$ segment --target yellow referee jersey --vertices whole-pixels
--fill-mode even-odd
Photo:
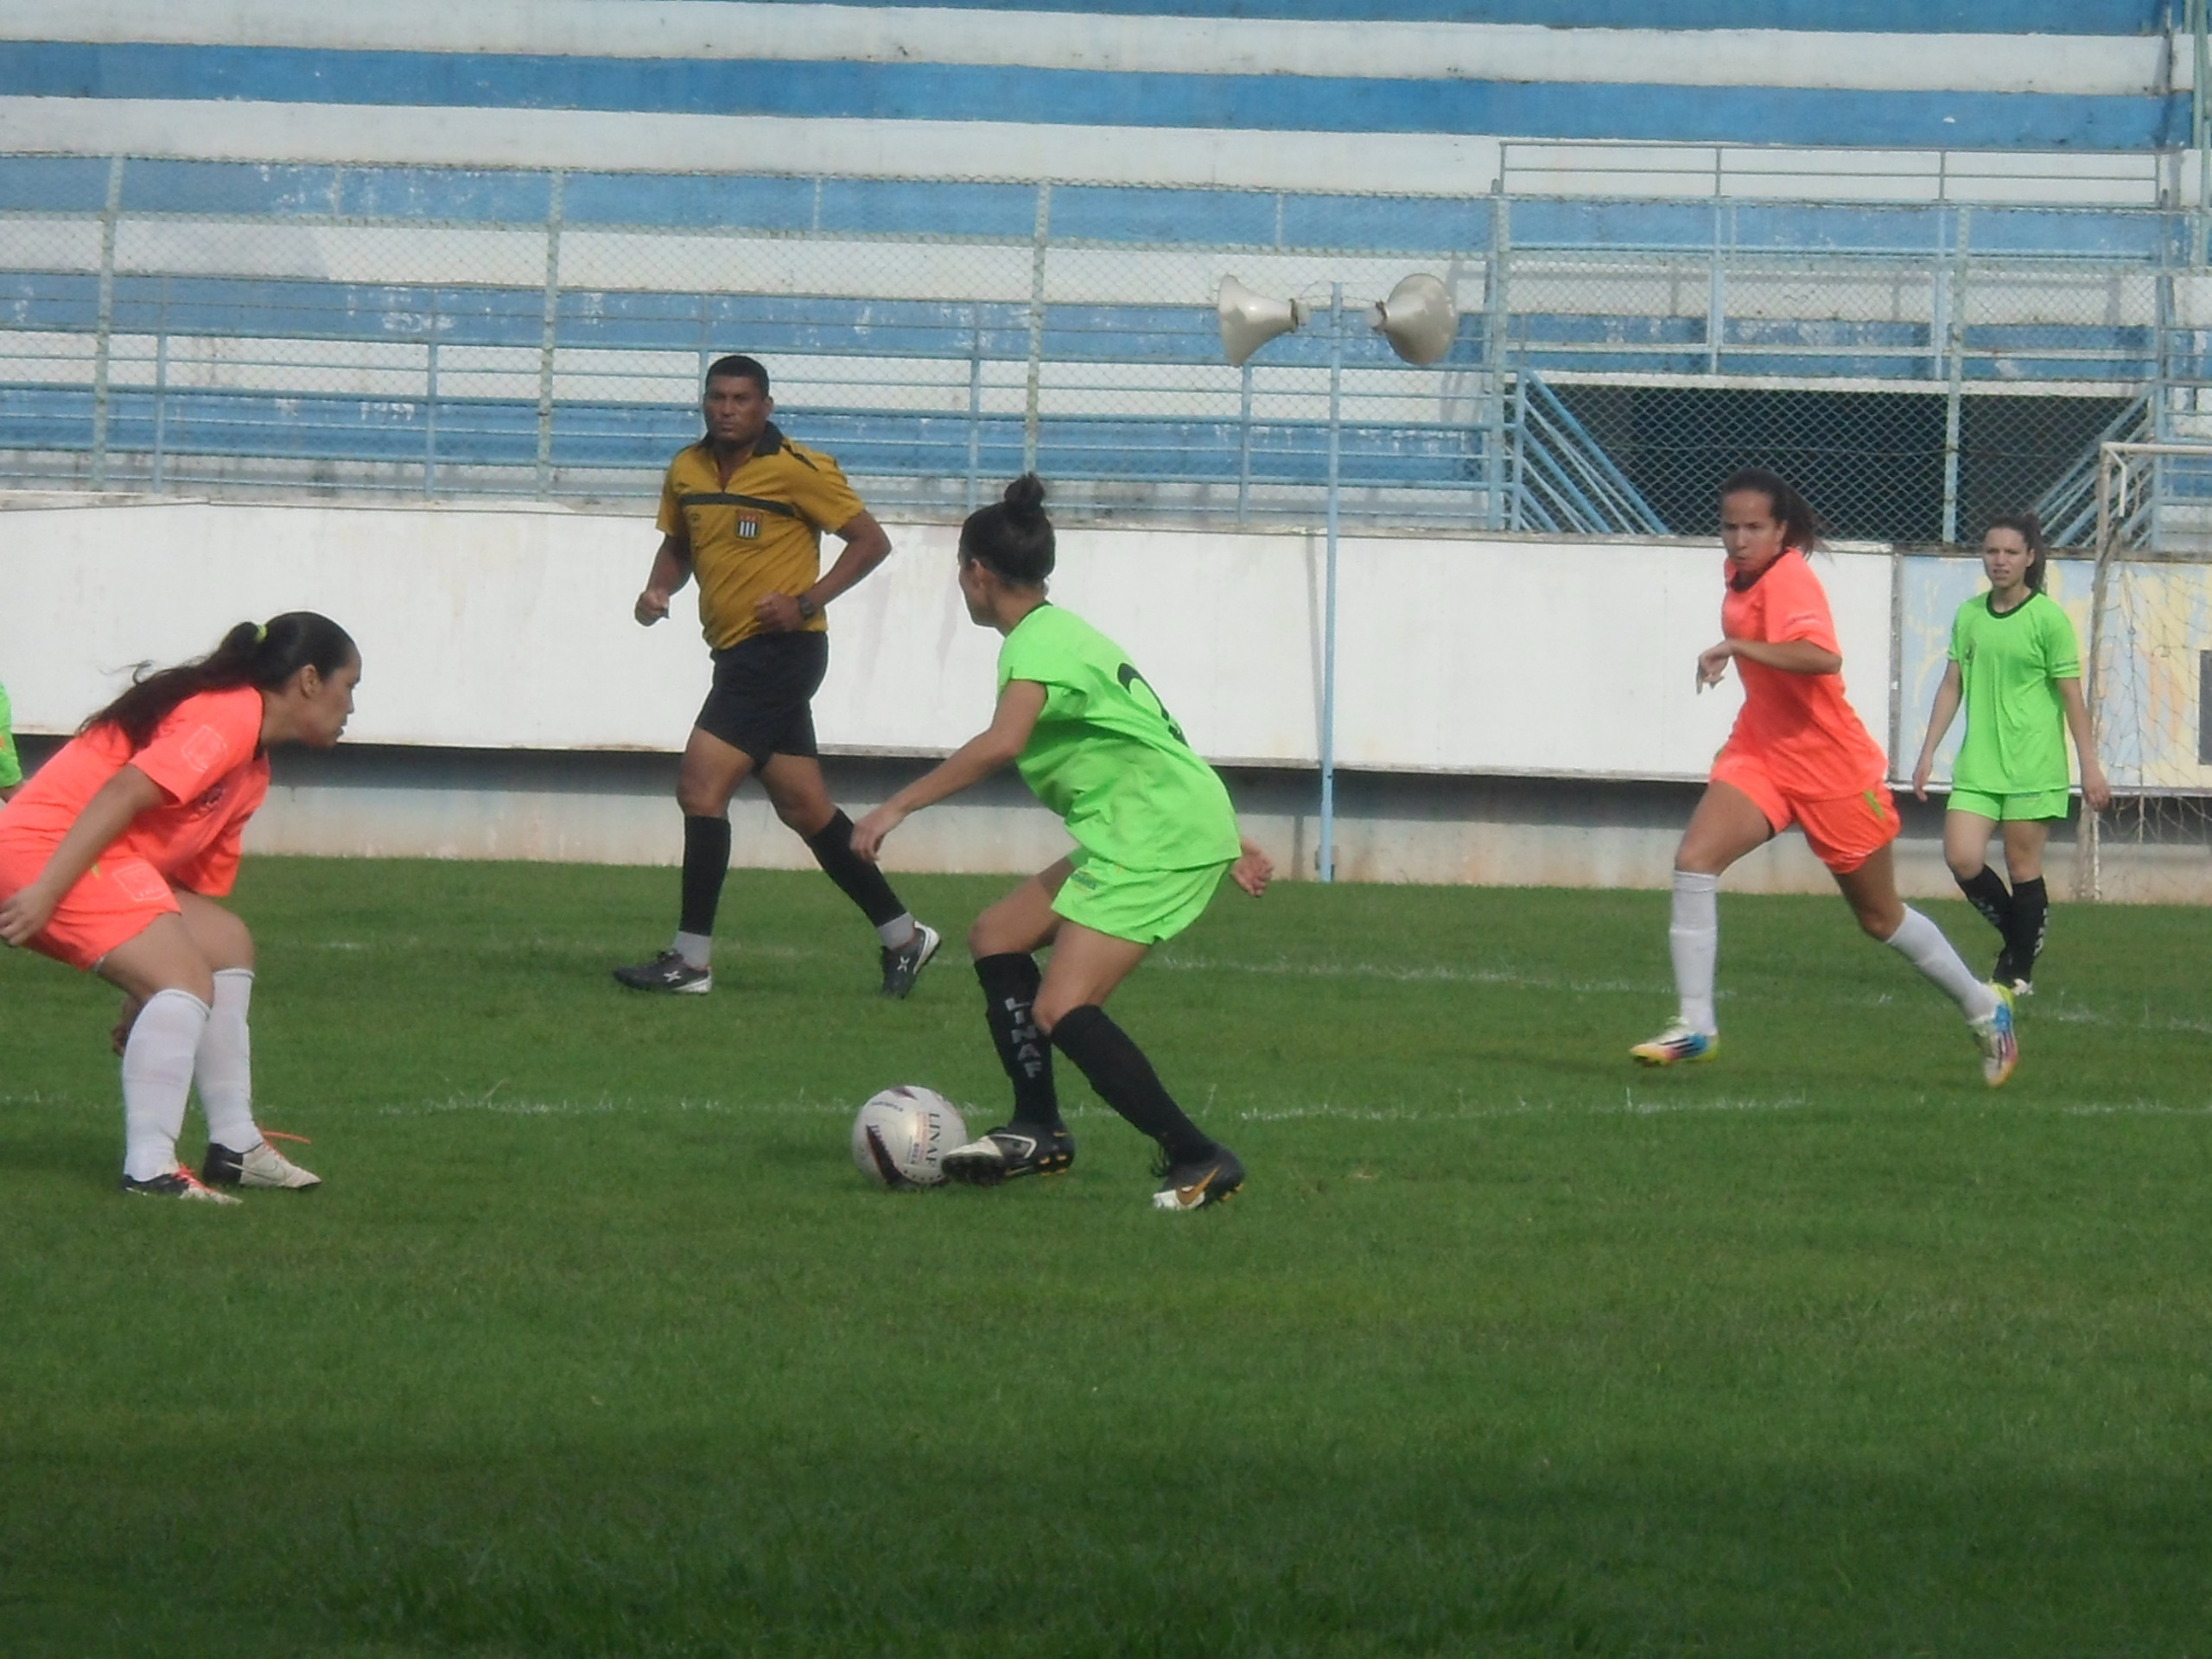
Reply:
[[[753,454],[724,481],[709,442],[704,440],[679,452],[667,469],[657,523],[661,531],[686,543],[697,588],[702,631],[712,649],[721,650],[763,629],[754,613],[755,601],[770,594],[801,594],[820,575],[821,532],[840,529],[865,510],[834,458],[790,442],[772,422],[765,427]],[[826,620],[820,613],[804,625],[806,631],[825,631]]]

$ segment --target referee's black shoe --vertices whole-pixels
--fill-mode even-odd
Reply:
[[[979,1139],[944,1154],[941,1164],[948,1179],[969,1185],[992,1186],[1021,1176],[1057,1174],[1071,1166],[1076,1144],[1066,1126],[1015,1122],[989,1131]]]
[[[923,968],[934,957],[941,942],[938,932],[917,920],[908,941],[899,946],[881,949],[882,981],[880,994],[886,998],[903,999],[911,993]]]
[[[612,969],[614,979],[626,987],[640,991],[683,994],[705,994],[712,989],[712,975],[709,968],[696,968],[688,963],[678,951],[671,948],[646,963]]]

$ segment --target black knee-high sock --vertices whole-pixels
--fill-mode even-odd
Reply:
[[[1023,953],[1005,953],[977,959],[973,965],[985,996],[988,1025],[1001,1062],[1014,1089],[1014,1120],[1058,1127],[1061,1123],[1049,1044],[1035,1025],[1033,1005],[1042,978],[1033,957]]]
[[[2012,890],[2012,918],[2006,931],[2006,941],[2016,964],[2024,975],[2029,973],[2044,946],[2048,915],[2048,893],[2045,880],[2040,877],[2017,882]]]
[[[825,826],[804,840],[821,868],[867,917],[871,924],[880,927],[906,913],[906,909],[878,867],[861,859],[852,850],[853,823],[842,810],[838,810]]]
[[[1995,871],[1986,865],[1971,878],[1955,878],[1961,890],[1971,904],[2007,942],[2011,942],[2014,923],[2015,897]]]
[[[1160,1143],[1172,1162],[1182,1163],[1201,1158],[1214,1150],[1216,1143],[1196,1127],[1165,1090],[1152,1065],[1131,1039],[1098,1006],[1084,1004],[1063,1015],[1052,1033],[1052,1041],[1077,1065],[1100,1096],[1130,1123]]]
[[[679,931],[710,937],[714,929],[720,893],[728,869],[732,829],[726,817],[686,816],[683,820],[684,841]]]

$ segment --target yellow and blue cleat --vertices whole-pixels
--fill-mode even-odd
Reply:
[[[2017,1066],[2018,1049],[2015,1030],[2014,990],[2000,982],[1989,985],[1998,1005],[1989,1016],[1969,1023],[1981,1052],[1983,1077],[1986,1084],[1993,1089],[2004,1085]]]
[[[1631,1048],[1630,1056],[1642,1065],[1665,1066],[1681,1063],[1700,1063],[1713,1060],[1718,1051],[1718,1034],[1700,1033],[1678,1020],[1656,1036]]]

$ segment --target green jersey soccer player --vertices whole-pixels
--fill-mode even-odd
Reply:
[[[0,684],[0,802],[11,797],[23,781],[16,747],[12,734],[10,703],[4,686]]]
[[[990,1031],[1015,1097],[1012,1121],[944,1158],[947,1176],[979,1185],[1066,1169],[1075,1149],[1057,1104],[1051,1050],[1066,1053],[1107,1103],[1159,1144],[1163,1182],[1154,1200],[1162,1210],[1193,1211],[1230,1196],[1244,1179],[1237,1158],[1197,1128],[1168,1094],[1141,1051],[1105,1013],[1103,1003],[1153,945],[1180,933],[1203,912],[1224,873],[1256,897],[1273,873],[1266,855],[1241,836],[1222,780],[1194,752],[1145,678],[1111,640],[1045,596],[1056,552],[1041,481],[1027,474],[1007,486],[1003,502],[971,514],[961,530],[959,582],[972,620],[1001,632],[997,709],[991,727],[861,820],[852,836],[855,851],[874,861],[885,837],[912,812],[955,794],[1012,761],[1037,797],[1064,818],[1077,849],[985,911],[969,934]],[[1050,967],[1040,974],[1033,952],[1052,945]]]
[[[1999,516],[1986,532],[1982,557],[1991,588],[1961,606],[1954,619],[1948,664],[1937,691],[1912,785],[1923,800],[1936,748],[1963,702],[1967,723],[1955,768],[1945,824],[1946,860],[1969,902],[1999,931],[2003,943],[1993,978],[2025,995],[2044,940],[2049,906],[2041,861],[2050,823],[2067,816],[2069,783],[2064,736],[2070,732],[2079,759],[2083,796],[2093,810],[2107,806],[2111,797],[2091,744],[2075,634],[2063,610],[2043,592],[2048,553],[2034,514]],[[2001,824],[2011,887],[1985,864],[1988,837]]]

